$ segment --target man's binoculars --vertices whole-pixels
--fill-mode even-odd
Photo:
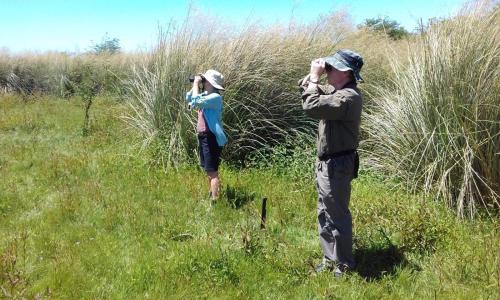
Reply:
[[[194,79],[196,75],[193,75],[189,76],[188,80],[190,81],[188,82],[194,82]],[[202,83],[205,82],[205,78],[203,76],[202,79]]]

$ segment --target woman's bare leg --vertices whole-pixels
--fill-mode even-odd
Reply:
[[[212,172],[207,172],[207,174],[209,178],[209,183],[212,199],[214,200],[218,199],[219,195],[220,186],[220,182],[217,171],[210,171]]]

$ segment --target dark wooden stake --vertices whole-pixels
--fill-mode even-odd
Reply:
[[[263,229],[265,229],[266,223],[266,213],[267,215],[266,208],[267,198],[264,197],[262,200],[261,220],[261,224],[260,228]]]

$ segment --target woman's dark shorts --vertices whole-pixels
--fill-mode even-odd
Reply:
[[[223,147],[219,147],[215,135],[209,131],[205,133],[198,133],[199,150],[200,164],[203,169],[207,172],[217,171],[220,163],[220,155]]]

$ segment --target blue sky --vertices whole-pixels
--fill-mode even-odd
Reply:
[[[167,24],[171,19],[182,20],[186,14],[190,2],[195,8],[218,18],[227,23],[243,24],[247,19],[258,19],[267,24],[278,22],[288,22],[292,17],[299,22],[309,22],[317,18],[319,14],[335,10],[346,10],[357,25],[367,18],[386,16],[397,21],[408,30],[413,30],[417,25],[419,18],[426,20],[433,17],[445,17],[453,15],[463,4],[465,0],[380,0],[376,1],[360,0],[355,1],[333,0],[235,0],[231,1],[185,0],[100,0],[0,0],[0,48],[7,49],[14,53],[29,51],[41,52],[50,50],[76,52],[86,51],[93,42],[99,42],[107,32],[109,37],[118,38],[123,49],[127,51],[146,49],[154,43],[159,24]]]

